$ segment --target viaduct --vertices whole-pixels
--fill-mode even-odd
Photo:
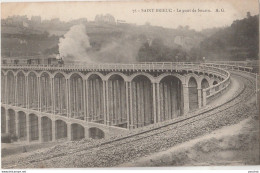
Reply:
[[[76,140],[84,138],[91,138],[95,139],[108,138],[120,134],[126,133],[134,129],[142,127],[183,116],[189,112],[201,108],[220,95],[230,85],[230,73],[223,68],[208,64],[176,63],[145,63],[141,64],[99,64],[77,65],[65,65],[61,67],[46,65],[2,65],[1,74],[1,100],[2,104],[1,109],[1,127],[2,132],[13,134],[17,136],[18,140],[30,142],[35,141],[43,142],[54,141],[63,138],[70,140]]]

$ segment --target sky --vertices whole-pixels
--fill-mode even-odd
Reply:
[[[60,20],[65,21],[81,18],[86,18],[92,22],[97,14],[106,14],[108,13],[112,15],[118,20],[123,20],[129,23],[134,23],[138,25],[142,25],[148,22],[152,25],[161,26],[168,28],[176,28],[181,25],[184,26],[189,25],[191,29],[200,30],[215,27],[229,26],[235,20],[245,18],[248,11],[253,15],[259,14],[259,8],[258,0],[171,0],[158,0],[154,1],[144,0],[142,1],[100,2],[30,2],[7,2],[1,3],[1,18],[7,18],[8,16],[19,15],[27,15],[29,19],[31,16],[40,15],[44,21],[44,19],[60,18]],[[198,9],[203,10],[210,10],[210,12],[198,12]],[[216,12],[217,8],[220,12]],[[224,9],[224,13],[220,11]]]

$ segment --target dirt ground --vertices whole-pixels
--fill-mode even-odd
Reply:
[[[172,166],[221,166],[256,165],[260,165],[259,156],[259,116],[256,115],[242,121],[240,123],[222,128],[202,137],[186,142],[165,151],[161,152],[145,157],[139,159],[119,166],[128,167],[144,167],[165,166],[163,167]]]

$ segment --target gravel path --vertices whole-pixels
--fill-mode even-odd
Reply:
[[[97,141],[89,140],[84,140],[76,142],[69,142],[63,145],[59,145],[44,152],[33,154],[31,156],[22,158],[17,158],[13,160],[2,160],[2,166],[5,168],[34,168],[47,167],[51,168],[96,167],[112,167],[159,151],[163,151],[175,145],[195,138],[196,137],[209,133],[224,126],[235,124],[244,119],[256,113],[254,102],[249,102],[247,101],[255,95],[255,83],[252,78],[248,77],[248,75],[242,75],[245,77],[234,75],[232,76],[238,78],[240,83],[245,85],[245,87],[240,95],[231,101],[209,112],[203,113],[198,116],[170,125],[142,134],[109,143],[104,140]]]

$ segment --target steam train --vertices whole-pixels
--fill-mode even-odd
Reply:
[[[1,60],[2,65],[42,65],[59,66],[63,66],[64,64],[64,62],[62,58],[62,56],[60,59],[58,54],[57,58],[52,57],[44,58],[12,58],[4,58]]]

